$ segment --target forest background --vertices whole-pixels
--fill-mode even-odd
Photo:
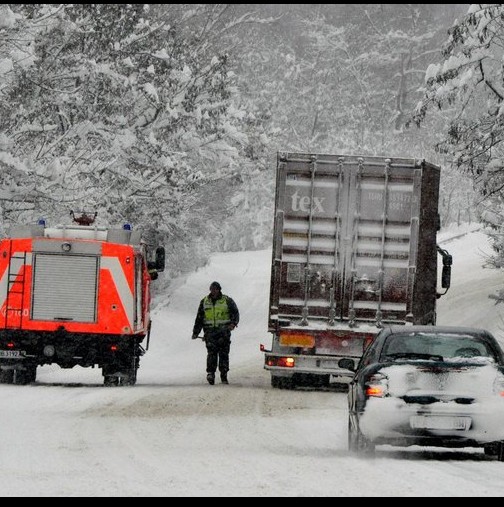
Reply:
[[[43,4],[1,4],[0,9],[0,235],[13,223],[46,219],[49,224],[69,223],[71,210],[96,211],[100,225],[129,222],[145,231],[148,242],[166,246],[168,268],[157,290],[163,290],[174,277],[206,264],[211,253],[269,248],[272,240],[276,159],[278,151],[389,156],[425,159],[442,167],[440,210],[442,226],[464,222],[482,222],[492,237],[496,255],[489,263],[500,268],[502,188],[500,159],[502,83],[501,19],[503,7],[498,4]]]

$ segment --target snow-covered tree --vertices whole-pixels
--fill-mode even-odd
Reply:
[[[504,91],[503,80],[504,4],[472,4],[464,17],[453,25],[449,32],[449,38],[443,50],[443,62],[431,65],[427,70],[425,95],[417,107],[414,119],[418,125],[422,125],[430,114],[442,112],[449,117],[449,125],[437,145],[437,150],[451,157],[461,173],[470,177],[480,196],[480,206],[481,218],[488,228],[496,254],[489,264],[500,267],[504,265],[504,163]]]
[[[447,29],[442,20],[450,18],[456,7],[424,4],[318,4],[311,6],[290,6],[272,32],[265,31],[265,27],[255,27],[262,37],[256,37],[255,54],[249,56],[252,64],[245,71],[256,91],[270,107],[270,113],[280,132],[279,140],[283,150],[340,153],[357,153],[429,156],[433,131],[426,130],[420,134],[404,128],[410,112],[421,96],[420,88],[427,65],[437,57],[439,45]]]
[[[201,215],[199,223],[189,211],[197,196],[211,191],[216,202],[229,204],[235,187],[231,184],[240,173],[240,148],[247,140],[240,130],[244,115],[233,103],[235,76],[230,72],[227,52],[211,51],[199,33],[179,30],[180,23],[170,9],[152,15],[148,4],[31,4],[7,6],[10,22],[1,27],[3,67],[10,70],[0,76],[0,89],[2,94],[0,126],[4,161],[13,171],[17,163],[25,173],[24,186],[34,185],[37,213],[59,221],[71,209],[96,209],[102,221],[129,221],[150,231],[151,235],[169,245],[184,243],[208,232],[208,223],[222,215]]]
[[[69,209],[96,209],[101,221],[125,220],[149,230],[153,241],[162,241],[168,249],[168,264],[175,271],[202,263],[212,251],[267,247],[271,241],[276,151],[299,151],[383,154],[432,158],[430,149],[438,132],[436,122],[420,132],[402,129],[408,108],[418,99],[423,70],[436,52],[438,40],[452,11],[451,5],[291,4],[4,4],[0,13],[0,167],[0,208],[4,219],[35,219],[42,215],[54,222],[67,217]],[[457,217],[458,188],[456,176],[443,202],[447,217]]]

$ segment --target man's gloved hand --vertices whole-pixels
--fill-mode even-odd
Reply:
[[[236,327],[237,326],[233,323],[230,323],[229,326],[229,330],[231,330],[231,331],[235,329]]]
[[[193,334],[192,336],[192,340],[198,339],[198,335],[197,334]]]

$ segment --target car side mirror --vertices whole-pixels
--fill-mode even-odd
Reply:
[[[354,372],[356,371],[356,366],[355,362],[352,359],[344,358],[338,362],[338,366],[343,369],[346,369],[351,371]]]

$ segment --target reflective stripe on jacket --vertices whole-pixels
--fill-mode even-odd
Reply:
[[[204,315],[204,327],[220,327],[230,323],[230,315],[226,297],[222,296],[214,302],[209,296],[206,296],[203,301]]]

